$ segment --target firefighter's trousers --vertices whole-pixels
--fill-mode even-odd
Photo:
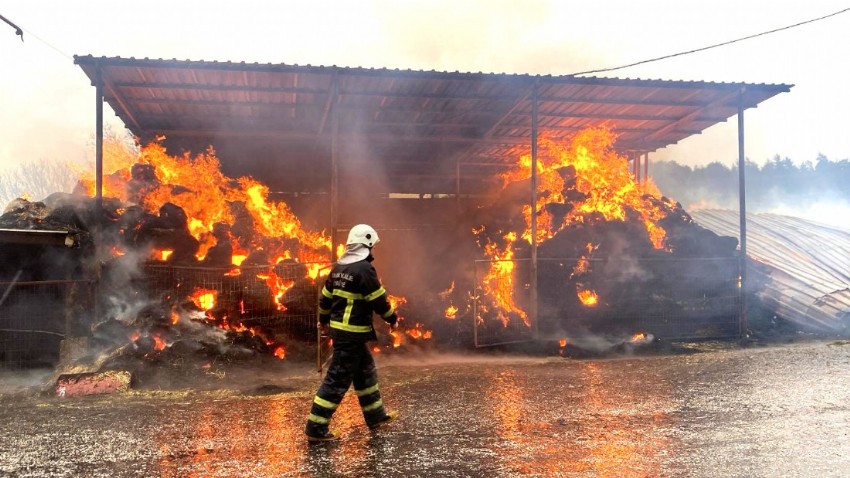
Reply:
[[[372,427],[388,417],[382,402],[378,384],[377,368],[366,342],[335,341],[332,359],[323,381],[314,398],[305,431],[308,435],[319,436],[324,435],[328,430],[328,423],[352,383],[367,425]]]

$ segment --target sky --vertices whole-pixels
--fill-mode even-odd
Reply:
[[[23,43],[10,26],[0,23],[0,171],[30,161],[80,161],[94,165],[95,90],[81,69],[73,63],[73,55],[163,58],[429,70],[560,75],[621,65],[712,45],[814,19],[850,7],[850,2],[824,0],[816,2],[747,0],[727,1],[504,0],[214,1],[7,0],[0,3],[0,14],[24,29]],[[850,158],[850,87],[846,86],[850,67],[850,11],[828,19],[714,49],[605,73],[596,76],[651,79],[794,84],[793,88],[745,112],[746,156],[760,165],[777,155],[799,163],[816,160],[820,153],[833,161]],[[716,160],[727,165],[737,161],[737,119],[733,118],[649,156],[651,160],[672,160],[697,167]],[[123,126],[107,104],[104,109],[106,125],[118,132]]]

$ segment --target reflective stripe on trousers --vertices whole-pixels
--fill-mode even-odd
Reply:
[[[314,398],[307,422],[307,430],[325,431],[332,416],[345,394],[353,383],[358,400],[367,425],[376,424],[386,417],[386,412],[382,402],[378,382],[377,370],[367,342],[355,342],[335,341],[333,355],[325,377]]]

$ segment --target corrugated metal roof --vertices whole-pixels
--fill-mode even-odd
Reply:
[[[850,231],[797,218],[772,214],[747,214],[747,254],[758,266],[750,269],[755,281],[765,285],[758,292],[761,298],[776,310],[777,315],[806,328],[822,332],[846,332],[850,326]],[[693,218],[701,225],[721,235],[739,237],[739,215],[737,211],[714,210],[700,210],[691,212]]]
[[[99,74],[106,100],[133,133],[144,140],[163,134],[174,144],[193,148],[241,144],[246,154],[260,155],[298,173],[328,162],[332,130],[331,110],[337,108],[341,156],[363,156],[374,165],[381,165],[398,192],[453,192],[456,163],[460,160],[465,181],[492,177],[493,169],[530,152],[535,86],[540,133],[559,139],[587,127],[606,124],[619,134],[616,147],[621,152],[650,152],[678,142],[738,113],[739,93],[745,109],[789,90],[793,85],[703,82],[75,56],[76,61],[93,82]],[[260,152],[248,153],[257,143],[268,143]]]

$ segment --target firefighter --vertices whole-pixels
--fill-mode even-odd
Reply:
[[[367,342],[378,339],[372,324],[373,312],[377,314],[395,330],[399,319],[372,265],[372,249],[379,240],[377,232],[370,226],[360,223],[352,228],[347,239],[345,252],[333,268],[321,291],[319,306],[319,328],[330,336],[333,342],[333,355],[325,377],[314,398],[305,429],[309,441],[327,441],[337,439],[339,434],[329,431],[328,425],[332,416],[348,389],[353,384],[367,426],[374,430],[394,420],[398,414],[394,412],[387,412],[383,404],[378,385],[377,370]]]

